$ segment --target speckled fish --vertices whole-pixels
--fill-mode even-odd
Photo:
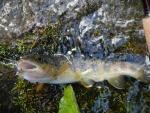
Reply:
[[[123,88],[124,84],[124,76],[122,75],[127,75],[139,80],[144,81],[144,65],[141,65],[127,62],[119,61],[112,62],[110,61],[104,62],[106,61],[95,60],[91,60],[89,59],[85,60],[81,58],[69,60],[66,56],[59,54],[57,54],[47,60],[48,61],[42,61],[40,57],[37,59],[22,58],[18,63],[17,65],[18,75],[23,78],[33,83],[42,83],[57,84],[61,84],[79,82],[86,87],[90,87],[92,86],[94,82],[100,82],[106,80],[113,86],[116,88]]]

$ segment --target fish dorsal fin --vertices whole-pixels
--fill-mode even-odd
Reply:
[[[124,89],[125,85],[125,83],[124,76],[119,76],[119,75],[116,77],[114,77],[107,80],[112,86],[118,89]],[[115,74],[115,76],[116,76],[116,75]]]
[[[66,56],[62,54],[53,54],[55,55],[51,55],[49,59],[48,63],[55,67],[56,69],[60,69],[64,64],[67,65],[65,64],[71,65],[71,63],[70,59]]]
[[[71,64],[71,62],[69,58],[65,55],[61,54],[54,54],[55,59],[59,59],[58,60],[66,63],[67,62],[69,64]]]

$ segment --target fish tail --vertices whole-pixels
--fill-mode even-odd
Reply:
[[[142,68],[141,67],[138,71],[136,70],[126,70],[131,72],[127,73],[129,72],[125,73],[126,72],[122,73],[117,73],[119,74],[113,73],[115,74],[114,77],[113,76],[110,80],[108,77],[107,81],[114,87],[118,89],[123,89],[125,87],[125,83],[126,83],[124,78],[125,77],[121,75],[128,75],[142,82],[146,83],[147,82],[146,77],[144,73],[144,69]]]
[[[136,67],[139,68],[134,70],[130,69],[128,70],[130,71],[129,76],[130,76],[142,82],[146,82],[146,77],[144,71],[144,66],[143,65],[140,67]],[[130,73],[131,73],[131,74],[130,75]]]
[[[95,82],[99,82],[105,80],[106,80],[114,87],[118,89],[123,89],[125,87],[125,83],[126,83],[123,75],[127,75],[132,77],[136,79],[141,81],[142,82],[146,82],[146,78],[144,72],[144,66],[140,67],[134,68],[135,66],[133,65],[128,66],[129,64],[127,63],[126,65],[129,67],[127,67],[123,70],[122,68],[117,70],[118,71],[114,70],[117,68],[121,68],[117,66],[114,68],[115,65],[113,67],[114,69],[107,71],[109,72],[105,72],[105,70],[101,70],[100,72],[97,70],[99,72],[95,72],[91,69],[85,70],[87,71],[82,72],[80,76],[81,76],[80,82],[83,86],[87,88],[92,87]]]

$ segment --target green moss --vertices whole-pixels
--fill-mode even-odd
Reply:
[[[3,56],[7,55],[7,51],[9,51],[7,47],[5,46],[0,45],[0,55],[5,55]]]
[[[26,34],[24,37],[25,40],[28,37],[30,37],[30,41],[31,42],[32,42],[30,45],[29,44],[25,46],[25,47],[28,46],[30,47],[28,48],[29,51],[30,49],[30,52],[38,52],[42,54],[41,52],[55,53],[57,50],[59,43],[60,35],[59,31],[60,31],[62,26],[64,26],[59,22],[53,25],[47,26],[48,27],[37,28],[32,31],[31,36],[28,34],[26,38]],[[21,42],[20,46],[23,50],[24,48],[24,46],[23,47]],[[34,38],[31,38],[32,37],[34,37]],[[36,37],[37,37],[39,38],[35,38]],[[24,43],[24,40],[23,41]]]
[[[0,83],[1,89],[2,94],[6,95],[11,89],[11,95],[14,97],[9,97],[9,101],[10,103],[10,99],[12,99],[14,104],[23,112],[30,113],[34,113],[34,112],[38,113],[51,112],[58,112],[58,107],[60,98],[62,97],[62,93],[60,89],[56,85],[54,86],[49,84],[42,88],[42,91],[38,92],[36,92],[36,84],[32,84],[24,80],[18,78],[15,82],[15,85],[12,90],[13,85],[5,92],[3,88],[5,83],[6,85],[7,83],[8,87],[11,81],[1,82]],[[59,43],[60,39],[64,36],[60,36],[61,28],[66,24],[59,21],[56,24],[45,27],[40,28],[36,28],[30,32],[24,33],[24,35],[20,38],[16,40],[14,45],[11,45],[11,43],[1,43],[0,46],[0,55],[4,58],[17,59],[21,56],[26,55],[33,53],[43,54],[45,52],[51,53],[55,53],[57,50]],[[104,88],[100,89],[94,88],[95,87],[88,89],[84,88],[80,85],[73,85],[74,87],[75,92],[77,101],[81,110],[91,112],[91,109],[97,99],[97,98],[102,99],[103,97],[103,93],[105,93],[105,89]],[[111,96],[108,98],[109,102],[109,108],[108,113],[113,113],[115,112],[120,113],[133,112],[134,103],[128,103],[127,101],[128,91],[126,90],[116,90],[111,87],[108,88],[110,88]],[[137,53],[141,54],[145,53],[145,46],[144,48],[145,43],[144,41],[132,35],[134,32],[133,30],[127,35],[131,36],[131,37],[128,43],[117,49],[115,52],[130,53]],[[95,11],[99,8],[99,6],[95,4],[94,5],[88,4],[88,8],[87,6],[83,11],[79,12],[77,16],[78,16],[77,19],[81,19],[84,16],[90,14]],[[150,99],[150,94],[148,91],[147,93],[143,93],[144,98],[144,102],[145,101]],[[95,38],[95,36],[98,36],[102,33],[98,30],[95,30],[93,34]],[[2,69],[2,72],[10,72],[7,70],[3,70],[8,68],[1,66],[0,65],[0,69]],[[129,29],[138,29],[137,25],[132,25],[135,27],[129,26],[128,30]],[[110,38],[114,38],[112,37],[115,36],[115,32],[111,34],[110,33]],[[108,24],[108,28],[113,28],[113,24]],[[140,99],[140,98],[142,94],[141,94],[134,99],[136,100]],[[0,103],[0,109],[3,105],[3,103]],[[136,7],[139,8],[139,1]],[[103,40],[100,40],[100,43],[103,43]],[[6,76],[8,78],[6,80],[11,79],[9,80],[13,80]],[[105,45],[108,49],[110,47],[106,45]],[[123,28],[121,32],[125,31]],[[6,108],[9,103],[8,102],[6,106]],[[147,106],[145,109],[148,110]],[[113,5],[112,3],[109,5]],[[141,92],[143,92],[142,90],[141,88]],[[15,76],[10,76],[13,77]],[[0,101],[3,102],[5,101]]]
[[[62,26],[62,24],[58,22],[57,24],[48,26],[47,27],[39,28],[34,29],[32,32],[27,32],[22,35],[22,37],[12,41],[7,41],[0,44],[0,58],[2,61],[6,61],[6,58],[9,59],[13,59],[17,60],[21,57],[19,56],[23,56],[34,53],[43,54],[46,52],[52,54],[56,52],[58,48],[60,36],[60,34],[59,32]],[[3,58],[5,58],[5,59],[1,59]]]
[[[97,29],[98,30],[95,30],[93,34],[94,36],[95,37],[100,36],[101,32],[101,31]]]
[[[86,111],[91,111],[91,109],[97,97],[99,96],[100,92],[102,89],[94,88],[96,87],[88,88],[90,89],[85,88],[82,86],[78,84],[74,84],[73,87],[74,85],[74,90],[76,95],[77,103],[79,104],[79,108],[82,109]]]
[[[36,113],[36,109],[34,108],[32,104],[34,103],[34,93],[33,86],[22,79],[18,79],[16,84],[14,88],[12,90],[12,94],[14,94],[14,96],[13,100],[14,104],[20,108],[22,110],[20,111],[31,113]]]
[[[110,109],[113,111],[117,111],[119,113],[126,113],[125,102],[126,104],[127,98],[126,100],[127,96],[127,92],[123,91],[115,92],[113,90],[112,94],[112,98],[111,96],[110,102],[111,104],[110,105]]]
[[[22,52],[23,53],[28,50],[30,46],[26,46],[25,41],[26,40],[18,40],[17,39],[16,44],[18,47],[17,48],[18,52]]]
[[[145,46],[145,40],[144,42],[142,38],[142,40],[140,39],[130,38],[128,42],[122,46],[116,49],[115,52],[118,53],[118,52],[121,53],[126,53],[141,54],[145,54],[146,47]]]
[[[37,91],[38,84],[32,84],[24,80],[20,79],[18,79],[15,86],[12,90],[11,92],[13,96],[13,103],[24,113],[45,113],[49,112],[53,113],[58,112],[59,102],[59,101],[62,96],[62,94],[60,90],[59,91],[59,87],[55,86],[47,85],[43,86],[41,90],[39,91]]]

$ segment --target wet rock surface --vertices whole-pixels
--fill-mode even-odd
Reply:
[[[76,0],[72,1],[72,0],[63,1],[55,0],[35,0],[31,1],[25,0],[12,0],[14,1],[8,0],[1,0],[0,5],[0,15],[1,13],[0,22],[0,31],[1,33],[0,38],[14,38],[27,31],[31,29],[36,26],[41,26],[39,27],[45,26],[51,23],[56,22],[59,17],[63,15],[65,15],[63,17],[65,20],[73,18],[76,18],[77,12],[79,12],[80,11],[82,7],[87,7],[87,4],[85,0],[80,1]],[[93,4],[97,2],[95,1],[91,1],[89,2]]]
[[[38,0],[0,0],[0,59],[3,63],[6,59],[18,60],[21,56],[33,54],[43,54],[48,56],[53,53],[61,53],[71,57],[76,57],[95,58],[103,60],[116,60],[127,61],[142,64],[145,62],[146,45],[144,38],[144,33],[141,20],[143,13],[140,1],[110,0]],[[116,112],[120,113],[127,112],[143,112],[148,113],[150,112],[149,108],[150,90],[149,86],[129,79],[128,87],[124,90],[117,90],[112,87],[105,81],[99,84],[103,86],[108,86],[101,89],[94,87],[90,89],[86,89],[78,84],[73,84],[78,104],[82,113],[89,112]],[[38,112],[58,112],[58,107],[59,101],[63,94],[62,90],[64,86],[50,85],[48,84],[43,88],[41,92],[36,93],[36,84],[32,84],[16,78],[14,70],[7,69],[6,67],[0,67],[0,91],[2,92],[0,95],[0,112]]]
[[[102,1],[92,0],[68,0],[64,1],[56,0],[34,0],[30,1],[26,0],[1,0],[0,5],[0,15],[1,13],[0,20],[0,31],[1,33],[0,38],[14,38],[20,35],[25,32],[35,28],[36,27],[41,27],[46,26],[50,24],[55,23],[61,18],[61,21],[66,22],[70,21],[71,22],[76,25],[73,29],[72,27],[74,26],[67,27],[67,30],[79,31],[79,34],[75,34],[82,38],[86,37],[90,38],[91,37],[91,33],[97,29],[100,30],[94,35],[104,34],[108,34],[114,32],[107,26],[111,25],[115,25],[113,27],[121,28],[125,28],[135,23],[136,22],[140,22],[133,17],[131,17],[137,14],[141,14],[140,9],[139,10],[131,8],[120,7],[125,3],[123,2],[118,0],[110,1],[100,0]],[[67,31],[65,30],[64,30],[63,34]],[[116,32],[119,34],[119,32],[115,31]]]
[[[0,20],[0,41],[3,42],[9,40],[9,42],[13,42],[13,46],[15,43],[13,41],[19,38],[26,37],[26,34],[30,34],[30,37],[33,37],[35,40],[43,38],[40,34],[42,28],[55,25],[57,23],[59,23],[61,27],[59,30],[59,35],[58,37],[60,41],[59,52],[65,54],[73,49],[83,54],[88,57],[104,58],[110,54],[110,52],[113,52],[121,46],[129,42],[132,41],[134,47],[135,45],[143,40],[143,33],[141,19],[142,13],[140,5],[136,3],[136,7],[132,7],[133,3],[131,1],[131,6],[125,7],[127,3],[122,0],[112,0],[114,1],[104,0],[99,1],[95,0],[72,0],[63,1],[57,0],[35,0],[31,1],[25,0],[13,0],[15,1],[8,0],[6,1],[2,0],[0,4],[0,15],[1,13]],[[132,40],[132,37],[136,37],[139,42]],[[142,42],[137,49],[141,49],[141,45],[146,42]],[[144,50],[145,46],[142,46]],[[137,52],[143,52],[143,50]]]

